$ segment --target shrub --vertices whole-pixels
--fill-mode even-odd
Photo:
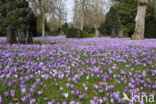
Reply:
[[[79,29],[74,28],[70,28],[67,30],[66,37],[69,38],[87,38],[89,36],[88,33],[83,31]]]
[[[66,23],[64,24],[63,24],[61,28],[62,32],[64,32],[66,35],[68,28],[68,24]]]
[[[50,33],[51,36],[56,36],[60,34],[61,30],[61,28],[56,28],[58,29],[55,29],[51,32]]]
[[[94,34],[95,32],[95,28],[84,27],[84,30],[82,30],[90,34]]]
[[[91,38],[95,37],[95,34],[88,34],[88,37]]]
[[[74,28],[71,28],[67,30],[67,32],[66,37],[69,38],[77,38],[78,37],[78,33],[79,33],[78,29]]]

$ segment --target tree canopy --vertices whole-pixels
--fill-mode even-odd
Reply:
[[[13,24],[16,28],[20,28],[23,32],[24,31],[28,30],[32,32],[36,32],[36,18],[31,9],[29,6],[28,2],[25,0],[1,0],[0,3],[0,24],[1,28],[0,29],[0,33],[1,35],[5,35],[6,33],[7,28],[9,24]]]
[[[103,35],[104,34],[110,34],[112,32],[112,28],[114,28],[119,31],[121,28],[123,31],[125,36],[132,37],[130,36],[134,33],[135,27],[135,17],[136,17],[138,1],[136,0],[114,0],[114,3],[110,10],[107,14],[106,17],[105,22],[101,24],[100,29]],[[148,4],[147,14],[146,14],[145,37],[148,38],[155,38],[156,36],[153,34],[156,34],[156,12],[155,14],[156,7],[154,6],[155,4],[153,2],[154,0]],[[120,29],[117,24],[118,22],[120,26]]]

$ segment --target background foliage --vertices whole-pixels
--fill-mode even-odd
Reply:
[[[119,34],[119,30],[123,30],[124,34],[124,36],[129,37],[132,35],[135,29],[135,19],[137,11],[137,0],[115,0],[115,1],[114,5],[113,5],[108,13],[107,13],[105,21],[102,23],[101,24],[99,29],[102,34],[111,35],[112,31],[112,29],[115,29],[115,33],[118,34]],[[155,38],[156,36],[156,16],[155,9],[156,11],[155,4],[151,1],[148,6],[146,17],[145,38]]]
[[[20,28],[21,30],[26,31],[28,30],[34,34],[37,34],[36,27],[36,22],[37,18],[33,13],[30,7],[29,6],[28,2],[25,0],[0,0],[0,36],[5,36],[6,34],[7,28],[9,24],[15,24],[13,25],[17,28]]]

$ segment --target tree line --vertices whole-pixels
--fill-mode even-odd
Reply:
[[[73,0],[74,6],[72,10],[65,10],[65,5],[66,1],[62,0],[0,0],[0,36],[6,36],[9,25],[14,25],[15,28],[19,38],[23,36],[18,34],[24,34],[25,37],[29,37],[29,33],[35,36],[43,35],[41,36],[52,35],[56,35],[60,34],[65,33],[65,34],[72,33],[71,31],[77,31],[74,36],[80,36],[77,34],[84,33],[83,35],[88,34],[87,36],[95,37],[106,36],[104,35],[116,37],[130,37],[133,39],[144,39],[144,33],[146,38],[155,38],[156,30],[156,0]],[[70,23],[66,23],[69,16],[67,15],[69,11],[73,11],[73,21]],[[72,34],[69,35],[72,37]]]

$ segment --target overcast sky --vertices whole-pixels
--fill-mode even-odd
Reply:
[[[72,22],[73,14],[73,10],[72,12],[74,5],[74,0],[66,0],[66,11],[68,11],[67,14],[68,12],[67,17],[67,22]]]

